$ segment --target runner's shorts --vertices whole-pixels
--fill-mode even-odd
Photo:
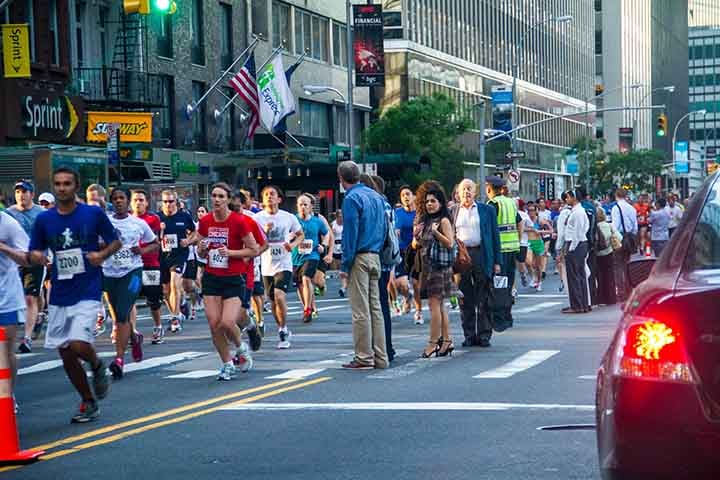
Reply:
[[[21,317],[24,321],[24,310],[18,310],[2,313],[0,313],[0,326],[17,326]]]
[[[44,347],[52,349],[57,348],[66,348],[71,341],[78,341],[93,344],[95,338],[94,333],[94,329],[97,318],[97,313],[102,307],[102,302],[93,300],[83,300],[74,305],[64,306],[59,306],[50,304],[48,308],[48,323]]]
[[[116,320],[120,323],[125,323],[129,321],[129,314],[137,299],[142,288],[142,268],[138,268],[121,277],[113,278],[114,277],[103,276],[103,289],[106,294],[106,298],[112,310],[114,311]]]
[[[323,260],[321,259],[318,264],[317,270],[323,273],[326,273],[330,266],[330,265]]]
[[[198,264],[197,260],[188,260],[185,265],[185,268],[182,277],[183,279],[187,279],[194,280],[197,278]]]
[[[142,286],[141,295],[146,298],[148,306],[153,310],[161,309],[163,296],[161,281],[161,273],[160,268],[147,267],[143,269],[142,276]]]
[[[315,275],[318,269],[319,261],[317,260],[307,260],[301,264],[295,267],[294,272],[294,280],[297,286],[302,283],[302,276],[307,277],[312,279]]]
[[[225,276],[220,276],[211,274],[206,271],[203,276],[202,287],[202,292],[204,296],[220,296],[223,300],[236,297],[240,299],[245,306],[246,302],[246,280],[245,275]]]
[[[395,265],[395,269],[394,272],[395,278],[400,278],[404,276],[408,276],[408,272],[406,264],[406,259],[405,261],[407,255],[408,249],[400,249],[400,256],[402,260],[399,264]]]
[[[274,291],[277,289],[286,293],[290,288],[292,280],[292,273],[288,271],[284,271],[278,273],[273,276],[264,276],[263,279],[265,290],[269,298],[274,300]]]
[[[41,290],[45,276],[45,267],[41,265],[37,266],[23,267],[19,269],[25,295],[37,297],[40,295]]]
[[[171,279],[171,272],[174,272],[178,274],[183,275],[186,267],[186,263],[183,259],[182,261],[179,260],[177,261],[165,263],[161,261],[161,265],[160,269],[161,273],[161,284],[169,284]]]
[[[529,240],[529,247],[532,252],[535,256],[540,256],[544,254],[544,243],[542,239],[531,239],[533,240]]]
[[[264,285],[262,281],[259,280],[254,282],[252,293],[253,296],[263,296],[265,293]]]

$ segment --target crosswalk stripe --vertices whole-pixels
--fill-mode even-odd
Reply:
[[[51,370],[62,366],[62,360],[52,360],[39,363],[28,367],[22,368],[17,370],[17,375],[22,375],[34,373]],[[115,356],[115,352],[98,352],[97,355],[102,358],[107,358]]]
[[[409,376],[426,369],[448,361],[452,358],[448,355],[447,357],[431,358],[430,359],[420,358],[405,364],[399,366],[381,370],[376,373],[369,375],[368,378],[375,379],[395,379]],[[464,354],[465,352],[460,350],[456,350],[453,356],[459,356]]]
[[[499,379],[508,378],[518,373],[533,367],[539,364],[560,352],[556,350],[532,350],[500,367],[486,371],[472,377],[482,379]]]
[[[582,375],[577,377],[578,379],[587,380],[595,380],[597,377],[597,375]]]
[[[522,314],[529,313],[542,310],[560,305],[562,305],[562,302],[543,302],[538,304],[523,308],[513,309],[512,313],[517,314]]]
[[[165,356],[155,357],[149,358],[138,363],[125,364],[124,368],[124,372],[127,373],[144,370],[157,367],[194,359],[209,355],[209,352],[184,352]]]
[[[206,378],[214,376],[218,374],[218,370],[194,370],[196,371],[191,371],[180,374],[177,374],[164,377],[170,379],[193,379]]]
[[[595,410],[595,405],[563,404],[531,404],[488,402],[396,402],[375,403],[370,402],[366,403],[262,403],[230,404],[219,409],[222,410],[370,410],[393,411],[497,411],[520,410],[574,410],[591,412]]]
[[[313,375],[315,375],[326,370],[323,368],[318,369],[296,369],[287,371],[276,375],[265,377],[265,379],[303,379]]]

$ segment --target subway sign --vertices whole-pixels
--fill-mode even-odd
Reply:
[[[120,124],[120,141],[131,143],[152,143],[152,126],[153,114],[144,112],[88,112],[87,142],[107,143],[107,129],[109,124],[114,123]]]
[[[28,137],[35,139],[42,139],[59,138],[68,139],[76,129],[78,122],[78,114],[69,97],[65,96],[26,95],[21,97],[21,108],[23,112],[22,127]]]

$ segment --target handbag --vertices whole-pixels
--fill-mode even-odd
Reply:
[[[453,273],[464,273],[471,269],[472,265],[472,260],[466,247],[462,241],[456,238],[457,253],[455,261],[453,265]]]
[[[452,248],[448,248],[441,245],[440,242],[434,239],[431,244],[430,249],[429,256],[431,264],[434,269],[442,269],[451,267],[454,265],[457,253],[457,243],[454,244]]]
[[[493,281],[490,298],[490,309],[489,314],[490,322],[494,331],[499,332],[505,331],[513,326],[513,319],[511,311],[513,300],[511,289],[512,285],[508,286],[508,277],[495,275]]]
[[[630,255],[637,252],[637,245],[636,241],[635,236],[628,232],[624,223],[624,216],[619,204],[615,205],[618,209],[620,214],[621,223],[623,231],[622,242],[621,241],[622,249],[624,250]]]

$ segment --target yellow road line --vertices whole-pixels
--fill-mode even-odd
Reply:
[[[225,408],[224,404],[147,425],[115,434],[110,436],[47,454],[41,457],[42,461],[49,460],[67,455],[98,446],[110,443],[151,430],[203,416]],[[330,377],[323,377],[288,386],[236,401],[231,404],[243,404],[250,403],[287,392],[327,381],[331,379]],[[250,392],[269,388],[273,385],[277,386],[289,383],[288,381],[282,381],[248,390],[206,401],[190,405],[176,409],[186,411],[195,407],[214,403],[230,398],[237,397]],[[70,443],[71,438],[85,437],[93,432],[95,436],[103,433],[121,428],[122,423],[93,431],[86,434],[68,438],[55,442],[54,446]],[[133,420],[134,424],[141,423],[157,415],[152,415],[141,419]],[[0,472],[16,469],[21,466],[12,466],[10,467],[0,468]],[[40,446],[35,448],[39,449],[50,448]]]

